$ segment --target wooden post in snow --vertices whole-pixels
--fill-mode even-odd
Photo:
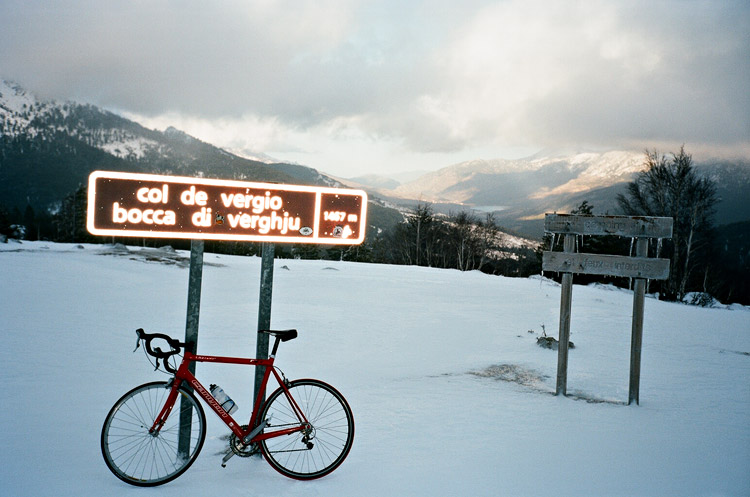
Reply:
[[[647,280],[642,278],[636,278],[634,286],[632,326],[629,395],[628,406],[634,401],[639,405],[639,393],[641,362],[641,356],[645,298],[645,289]],[[648,238],[638,238],[636,242],[636,257],[646,257],[648,252]]]
[[[573,272],[564,272],[562,278],[558,348],[558,361],[556,391],[556,395],[567,395],[567,371],[569,344],[572,295],[572,284]],[[570,234],[566,234],[564,240],[564,253],[572,253],[575,251],[575,235]]]

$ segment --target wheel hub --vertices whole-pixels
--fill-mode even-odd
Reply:
[[[315,428],[311,425],[309,423],[303,431],[303,436],[301,440],[306,445],[308,449],[312,449],[314,445],[311,441],[315,438]]]

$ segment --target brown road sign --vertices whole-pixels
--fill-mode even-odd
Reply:
[[[217,240],[356,245],[364,241],[366,226],[367,194],[361,190],[295,185],[286,185],[226,180],[101,171],[95,171],[89,176],[87,228],[93,235]]]
[[[556,252],[543,252],[543,270],[568,273],[603,275],[649,279],[668,279],[670,264],[670,259],[659,259],[643,257],[633,257],[595,254]]]
[[[669,217],[623,216],[587,216],[563,214],[545,214],[545,231],[550,233],[593,235],[614,235],[626,237],[663,238],[672,238],[673,219]]]

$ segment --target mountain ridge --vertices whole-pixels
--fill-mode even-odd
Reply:
[[[92,105],[38,99],[19,85],[0,80],[0,202],[8,209],[31,206],[49,210],[65,196],[83,185],[91,171],[100,169],[331,186],[353,185],[367,189],[374,203],[386,210],[404,210],[419,202],[432,202],[437,212],[448,213],[465,209],[494,213],[498,223],[513,232],[532,238],[541,238],[543,213],[548,212],[568,212],[585,200],[594,206],[596,214],[618,214],[615,198],[643,167],[644,153],[624,150],[606,151],[543,151],[522,159],[476,159],[450,165],[399,184],[379,175],[368,175],[346,180],[300,164],[272,163],[245,158],[205,142],[171,126],[163,131],[148,129],[136,122]],[[715,180],[721,201],[717,207],[717,225],[750,220],[750,161],[695,160],[697,170]],[[398,221],[398,214],[373,209],[374,218],[380,216],[383,227]]]
[[[540,153],[522,159],[474,159],[445,167],[388,190],[375,187],[376,192],[395,203],[408,199],[432,203],[438,211],[446,212],[464,209],[494,213],[498,222],[508,229],[536,238],[541,237],[543,215],[547,212],[569,212],[586,200],[595,207],[595,214],[618,214],[617,194],[625,192],[626,185],[644,168],[644,151],[615,150],[604,152],[577,152],[572,155]],[[696,172],[714,180],[720,200],[717,205],[716,220],[719,225],[743,221],[750,217],[750,160],[703,159],[694,161]]]

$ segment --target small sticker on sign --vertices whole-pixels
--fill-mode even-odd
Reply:
[[[313,233],[313,229],[309,227],[302,227],[299,231],[299,233],[303,236],[308,236],[312,234]]]

